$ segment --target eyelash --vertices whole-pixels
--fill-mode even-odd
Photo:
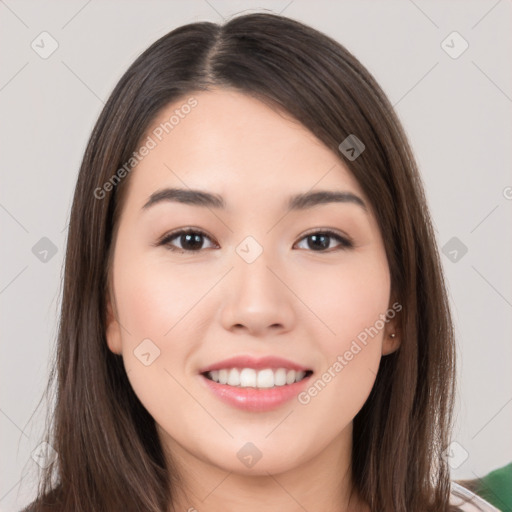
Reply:
[[[184,253],[190,253],[188,254],[198,253],[206,249],[200,249],[195,251],[182,249],[172,246],[170,242],[176,238],[178,238],[182,235],[191,234],[197,234],[210,239],[210,238],[206,233],[199,229],[190,228],[186,228],[165,235],[154,245],[159,246],[166,246],[169,250],[183,254]],[[317,235],[319,234],[334,238],[340,243],[340,247],[334,249],[330,249],[315,251],[311,250],[311,252],[327,253],[354,248],[353,242],[349,238],[341,236],[340,234],[332,230],[328,229],[322,230],[317,228],[317,230],[307,233],[299,240],[299,242],[313,235]]]

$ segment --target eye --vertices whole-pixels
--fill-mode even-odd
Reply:
[[[348,249],[353,247],[353,242],[349,239],[341,235],[334,231],[326,229],[328,230],[315,231],[308,234],[300,240],[310,240],[306,248],[309,248],[315,252],[333,252],[325,249],[333,249],[330,246],[330,239],[334,239],[338,241],[340,246],[333,250]]]
[[[172,251],[183,253],[188,253],[199,252],[203,249],[202,245],[205,238],[211,241],[210,237],[200,230],[191,228],[183,229],[167,234],[155,245],[160,246],[166,246]],[[308,248],[316,252],[332,252],[325,249],[332,249],[330,239],[334,239],[338,241],[339,247],[333,250],[348,249],[353,247],[353,242],[334,231],[328,230],[315,231],[310,233],[303,237],[300,241],[309,239],[312,242],[307,244]],[[173,242],[176,238],[181,245],[180,247],[176,247]]]
[[[210,239],[205,233],[199,230],[189,228],[173,232],[165,236],[161,241],[157,243],[158,246],[163,245],[167,246],[170,250],[185,253],[199,252],[202,248],[204,238]],[[171,242],[177,238],[181,245],[181,247],[175,247]]]

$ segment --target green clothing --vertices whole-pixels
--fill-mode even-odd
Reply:
[[[512,463],[503,467],[492,471],[476,482],[476,493],[480,496],[503,512],[512,512]]]

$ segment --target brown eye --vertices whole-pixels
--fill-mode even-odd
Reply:
[[[353,243],[348,239],[331,230],[324,230],[311,233],[305,236],[302,240],[308,240],[307,248],[315,252],[327,252],[328,249],[332,249],[331,244],[331,240],[333,239],[338,240],[339,246],[333,250],[353,248]]]
[[[185,229],[169,234],[162,239],[158,245],[164,245],[171,250],[183,253],[186,252],[198,252],[203,249],[204,239],[210,239],[206,234],[199,230]],[[176,242],[180,244],[179,248],[174,245]]]
[[[161,241],[156,244],[159,246],[166,246],[169,250],[181,253],[198,253],[205,248],[204,245],[205,240],[211,240],[210,237],[200,230],[188,228],[173,232],[163,237]],[[316,252],[331,252],[339,250],[352,248],[353,244],[351,240],[331,230],[323,230],[310,233],[300,240],[308,240],[306,249]],[[338,241],[338,246],[332,247],[332,240]]]

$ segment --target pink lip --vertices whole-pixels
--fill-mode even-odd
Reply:
[[[248,387],[245,388],[226,385],[215,382],[200,374],[200,377],[207,387],[221,400],[227,404],[243,410],[254,412],[261,412],[270,411],[278,408],[298,395],[308,383],[309,376],[298,382],[288,385],[259,389]],[[252,367],[243,364],[241,367]]]
[[[199,373],[204,373],[216,370],[234,368],[251,368],[256,370],[269,368],[271,369],[284,368],[288,370],[292,369],[298,371],[306,371],[310,369],[286,359],[272,356],[268,356],[260,358],[255,358],[251,356],[236,356],[210,365],[199,370]]]

